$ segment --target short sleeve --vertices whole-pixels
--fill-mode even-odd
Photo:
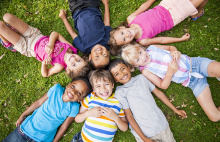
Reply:
[[[125,117],[125,113],[124,113],[123,109],[121,109],[118,115],[120,117]]]
[[[71,102],[73,103],[72,106],[70,113],[68,116],[70,117],[74,117],[79,113],[79,109],[80,105],[78,102]]]
[[[81,104],[83,107],[88,109],[89,108],[89,104],[90,98],[92,94],[91,92],[85,99],[84,98],[82,102],[81,100]]]
[[[52,95],[55,90],[56,92],[56,89],[61,89],[62,88],[60,84],[57,84],[55,85],[49,89],[49,91],[47,93],[48,99],[51,95],[51,93]]]
[[[124,92],[120,89],[121,90],[116,90],[115,94],[115,98],[118,99],[118,100],[122,106],[122,109],[125,109],[130,108],[126,97],[125,92]]]
[[[113,29],[109,26],[105,26],[105,29],[106,33],[111,33],[109,32]]]
[[[145,77],[146,79],[146,81],[148,85],[151,92],[155,89],[155,85],[152,83]]]
[[[78,35],[73,41],[73,46],[80,50],[81,52],[83,48],[83,46],[82,41],[80,37]]]

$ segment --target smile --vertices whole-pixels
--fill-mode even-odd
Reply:
[[[73,99],[73,95],[69,92],[68,91],[67,96],[71,99]]]
[[[103,48],[99,47],[94,51],[98,51],[102,49]]]
[[[109,92],[103,92],[105,93],[99,93],[103,96],[108,96]]]
[[[120,80],[123,80],[127,78],[127,75],[126,75]]]

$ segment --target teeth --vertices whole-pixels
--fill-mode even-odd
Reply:
[[[108,95],[108,92],[104,92],[106,93],[101,93],[102,96],[104,96]]]
[[[122,80],[126,78],[127,76],[126,74],[122,79]]]
[[[72,99],[73,99],[73,97],[71,93],[67,93],[68,97]]]

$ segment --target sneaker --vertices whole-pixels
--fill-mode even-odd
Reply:
[[[220,78],[216,77],[219,81],[220,81]]]

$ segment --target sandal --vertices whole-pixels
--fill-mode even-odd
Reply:
[[[195,21],[199,18],[204,15],[204,9],[202,9],[202,11],[201,15],[198,16],[194,18],[191,17],[192,20]]]

